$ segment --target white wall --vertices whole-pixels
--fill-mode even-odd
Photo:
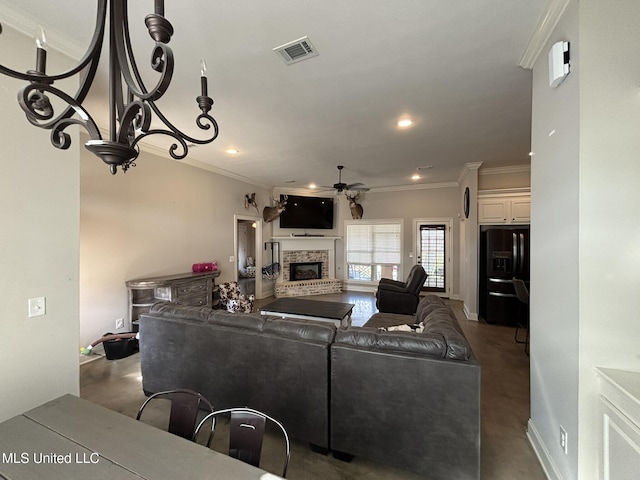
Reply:
[[[50,144],[48,131],[37,129],[28,123],[16,100],[16,93],[25,83],[0,76],[0,129],[2,142],[0,188],[0,288],[3,296],[0,305],[0,330],[2,334],[2,345],[0,349],[0,421],[20,413],[66,393],[79,394],[78,331],[79,157],[77,135],[70,150],[60,152]],[[34,43],[5,26],[2,36],[2,63],[19,71],[19,64],[24,58],[35,59]],[[46,296],[46,316],[27,318],[28,298]],[[50,64],[64,65],[66,60],[49,51]]]
[[[469,187],[469,201],[470,205],[468,218],[465,218],[463,209],[460,216],[460,267],[460,290],[464,313],[469,320],[479,320],[479,312],[479,239],[478,212],[477,204],[479,179],[478,174],[479,164],[469,164],[461,183],[460,191],[463,198],[465,189]]]
[[[114,177],[110,174],[107,166],[83,148],[81,170],[80,326],[81,345],[87,345],[106,332],[114,332],[116,318],[128,319],[128,296],[125,284],[127,280],[151,276],[189,272],[193,263],[216,260],[221,271],[218,282],[234,280],[236,264],[229,262],[229,257],[234,256],[234,215],[256,215],[255,209],[246,210],[244,206],[245,194],[256,192],[257,204],[262,208],[268,200],[269,192],[252,185],[163,157],[143,152],[136,162],[137,166],[124,174],[119,171]],[[269,227],[263,229],[263,241],[268,240],[271,235]]]
[[[636,0],[603,3],[593,0],[571,1],[534,68],[533,96],[532,227],[531,320],[531,411],[530,434],[552,479],[597,479],[597,382],[593,369],[600,366],[640,371],[640,335],[636,324],[640,261],[640,224],[638,217],[640,198],[636,180],[640,174],[640,137],[637,127],[640,123],[640,64],[638,60],[640,5]],[[556,90],[548,87],[547,53],[551,44],[559,40],[571,41],[571,74]],[[559,445],[559,425],[568,430],[569,452],[565,455]]]
[[[530,313],[531,317],[531,410],[530,435],[538,435],[550,465],[546,468],[562,478],[574,478],[578,452],[578,366],[579,354],[578,341],[579,319],[579,162],[579,84],[581,72],[579,57],[577,4],[572,3],[534,67],[533,74],[533,106],[531,188],[532,192]],[[571,41],[572,56],[571,73],[557,89],[549,88],[547,61],[548,47],[557,40]],[[565,455],[558,444],[560,424],[569,434],[569,454]]]
[[[596,414],[597,384],[593,368],[599,366],[640,371],[640,336],[637,297],[640,286],[640,193],[638,186],[640,175],[640,8],[638,0],[620,0],[616,2],[602,2],[594,0],[581,0],[580,5],[580,123],[580,326],[578,340],[580,347],[579,376],[579,453],[578,478],[595,478],[597,418]]]

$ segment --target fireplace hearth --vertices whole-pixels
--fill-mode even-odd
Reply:
[[[292,262],[289,266],[289,281],[296,281],[318,279],[322,278],[322,262]]]

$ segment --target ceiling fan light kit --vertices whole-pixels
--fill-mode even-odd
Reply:
[[[345,166],[339,165],[337,168],[339,172],[339,178],[338,182],[334,184],[332,188],[336,190],[338,194],[346,190],[355,190],[363,192],[370,190],[363,185],[365,184],[359,183],[347,184],[343,182],[342,183],[341,174]]]
[[[219,129],[216,120],[209,114],[214,100],[208,96],[206,65],[202,60],[201,69],[201,94],[195,98],[201,113],[194,119],[198,128],[209,133],[208,137],[200,139],[187,135],[172,124],[163,114],[155,103],[168,89],[174,71],[174,59],[172,50],[167,46],[173,33],[173,26],[164,16],[164,0],[155,0],[155,11],[144,19],[148,32],[155,43],[151,57],[151,68],[161,76],[154,87],[149,90],[144,85],[133,54],[129,30],[126,0],[97,0],[96,25],[89,48],[77,65],[62,74],[46,75],[46,39],[43,31],[37,40],[36,59],[36,69],[23,73],[0,65],[0,72],[11,77],[30,82],[18,93],[18,102],[30,123],[40,128],[51,130],[51,142],[56,148],[68,149],[71,144],[71,136],[64,130],[71,125],[79,125],[85,128],[91,138],[84,146],[103,160],[109,167],[112,174],[117,172],[118,166],[124,172],[134,165],[139,153],[138,142],[149,135],[158,134],[169,136],[176,141],[169,149],[170,156],[177,160],[187,157],[189,146],[212,143],[217,137]],[[93,83],[97,70],[105,34],[105,22],[109,16],[109,111],[109,138],[104,140],[96,122],[82,105]],[[81,78],[78,90],[72,96],[54,86],[54,82],[80,74]],[[53,95],[65,104],[61,112],[56,113],[47,94]],[[151,129],[152,112],[165,126],[160,129]],[[123,92],[123,81],[128,91]]]

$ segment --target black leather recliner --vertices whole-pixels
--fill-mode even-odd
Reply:
[[[402,282],[384,278],[380,280],[376,294],[376,305],[379,311],[384,313],[415,314],[419,300],[419,294],[424,283],[428,276],[423,267],[419,265],[413,265],[406,282]]]

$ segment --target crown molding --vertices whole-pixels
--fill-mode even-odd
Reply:
[[[274,186],[261,183],[246,177],[215,167],[211,165],[188,157],[181,160],[172,159],[168,154],[166,149],[145,142],[141,142],[137,144],[140,148],[140,152],[165,158],[172,161],[211,172],[267,190],[272,190]],[[80,135],[83,145],[88,135],[85,131],[81,131]],[[100,127],[103,138],[108,138],[108,131]]]
[[[10,27],[26,36],[35,38],[36,33],[39,27],[42,23],[4,0],[0,0],[0,4],[2,11],[2,20],[3,24]],[[85,53],[87,46],[83,46],[72,40],[67,36],[47,25],[46,28],[47,46],[75,60],[80,60]]]
[[[372,187],[368,190],[364,192],[365,195],[375,193],[422,190],[448,188],[459,188],[460,185],[456,182],[443,182],[441,183],[407,185],[403,185],[380,187]],[[337,193],[331,189],[311,189],[303,187],[274,187],[273,190],[279,193],[286,193],[294,195],[319,196]]]
[[[498,189],[482,190],[478,191],[478,198],[492,197],[497,196],[507,197],[508,196],[515,196],[530,195],[531,191],[530,187],[518,187],[514,188],[502,189]]]
[[[472,171],[479,171],[483,163],[484,162],[472,162],[464,164],[466,165],[462,172],[458,179],[458,185],[462,185],[464,181],[468,174]]]
[[[273,187],[270,185],[264,184],[243,176],[213,166],[187,157],[184,159],[175,161],[205,170],[252,185],[256,187],[265,189],[270,191]],[[157,150],[163,151],[161,148]],[[164,156],[166,157],[166,152]]]
[[[459,182],[442,182],[440,183],[421,184],[409,185],[403,185],[383,187],[373,187],[366,193],[396,192],[399,191],[427,190],[431,189],[452,188],[459,188]]]
[[[520,59],[518,65],[526,69],[532,69],[542,51],[561,17],[571,0],[548,0],[547,4],[529,41]]]

